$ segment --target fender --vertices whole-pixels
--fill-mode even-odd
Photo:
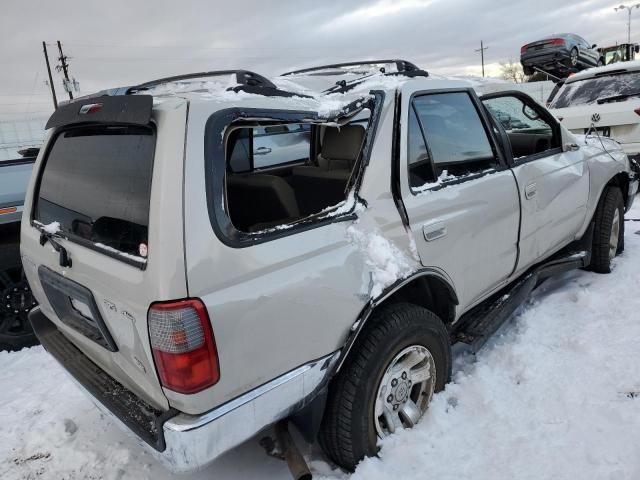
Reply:
[[[354,323],[340,352],[340,354],[331,377],[338,373],[373,311],[386,300],[405,286],[418,278],[425,277],[432,277],[436,278],[446,286],[453,304],[458,305],[459,301],[456,293],[449,278],[442,272],[433,268],[422,268],[417,270],[411,275],[397,281],[383,290],[379,296],[370,300],[364,307]]]

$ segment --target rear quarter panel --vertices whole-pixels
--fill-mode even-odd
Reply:
[[[194,412],[210,409],[297,367],[341,348],[358,316],[369,299],[371,288],[371,268],[364,253],[352,240],[351,227],[367,231],[386,229],[390,238],[396,235],[408,250],[409,242],[390,194],[390,132],[387,139],[384,112],[360,193],[369,204],[369,208],[360,212],[358,220],[341,221],[245,248],[235,248],[224,245],[215,235],[208,216],[205,188],[203,140],[206,120],[212,112],[191,107],[185,178],[185,202],[186,262],[190,296],[201,298],[207,306],[218,350],[221,376],[218,384],[196,395],[187,396],[167,392],[171,404],[180,410]],[[367,184],[367,178],[386,178],[381,195],[378,181]]]

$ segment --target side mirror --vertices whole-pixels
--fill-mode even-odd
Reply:
[[[580,146],[574,143],[567,143],[569,144],[565,144],[563,150],[565,152],[578,151],[580,148]]]

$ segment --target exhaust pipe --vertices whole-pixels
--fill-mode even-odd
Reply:
[[[304,458],[296,446],[290,433],[288,428],[288,424],[287,420],[282,420],[275,424],[275,431],[276,441],[281,450],[281,454],[283,458],[287,463],[289,469],[292,475],[295,480],[312,480],[312,475]]]

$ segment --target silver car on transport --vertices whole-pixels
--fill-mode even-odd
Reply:
[[[479,97],[468,82],[434,78],[405,60],[385,60],[323,66],[290,73],[271,80],[249,71],[204,72],[104,92],[63,105],[48,121],[49,135],[34,167],[22,221],[22,259],[39,306],[29,316],[41,343],[105,411],[109,412],[174,472],[202,469],[220,454],[276,423],[277,438],[296,473],[305,470],[285,427],[293,422],[308,441],[318,440],[331,460],[348,470],[377,450],[377,439],[415,425],[451,377],[451,345],[458,342],[476,351],[542,280],[556,273],[584,266],[605,274],[624,247],[622,217],[633,201],[638,183],[623,152],[612,143],[605,152],[600,144],[580,142],[546,110],[524,93],[507,91]],[[275,148],[284,147],[279,163],[260,164],[259,148]],[[291,137],[264,141],[267,133]]]

